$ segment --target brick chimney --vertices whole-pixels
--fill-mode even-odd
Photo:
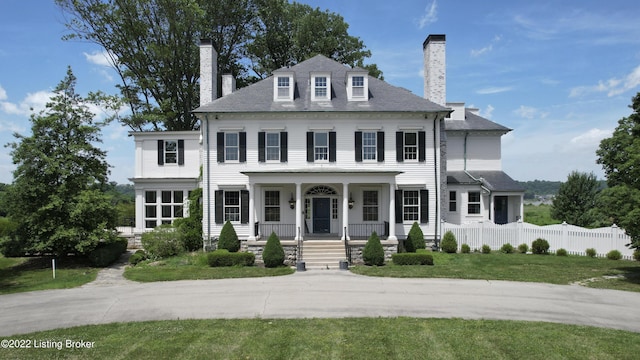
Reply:
[[[442,106],[446,106],[446,75],[445,34],[436,35],[430,34],[423,43],[424,65],[424,98]]]
[[[200,106],[202,106],[209,103],[217,98],[217,53],[213,47],[213,44],[211,40],[202,39],[200,42]]]
[[[236,90],[236,80],[232,74],[223,74],[222,77],[222,97],[226,96],[230,94]]]

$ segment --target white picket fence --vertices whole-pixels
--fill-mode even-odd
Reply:
[[[589,229],[563,223],[555,225],[540,226],[521,222],[498,225],[491,222],[481,222],[458,225],[443,222],[441,228],[443,232],[450,231],[455,235],[459,249],[462,244],[468,244],[472,250],[481,248],[485,244],[490,246],[492,250],[499,250],[504,244],[509,243],[515,247],[525,242],[530,248],[533,241],[539,238],[549,241],[551,253],[560,248],[566,249],[569,254],[584,255],[587,248],[594,248],[599,257],[604,257],[611,250],[619,250],[625,259],[633,260],[633,250],[625,246],[631,242],[631,238],[625,234],[624,230],[615,225],[604,228]]]

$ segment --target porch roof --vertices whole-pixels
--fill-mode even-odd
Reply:
[[[490,190],[500,192],[524,192],[525,189],[516,181],[512,179],[509,175],[502,171],[451,171],[447,173],[447,183],[453,185],[457,185],[480,184],[476,179],[480,179],[482,184]]]
[[[379,170],[359,169],[323,168],[304,168],[300,169],[284,169],[262,170],[254,170],[242,171],[241,173],[245,175],[263,175],[292,174],[338,174],[342,175],[347,174],[355,174],[360,175],[364,174],[379,175],[391,175],[395,176],[403,173],[402,171],[390,170]]]

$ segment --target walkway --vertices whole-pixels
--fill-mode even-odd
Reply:
[[[640,332],[640,313],[637,309],[640,299],[640,293],[593,289],[572,285],[445,279],[409,279],[365,277],[338,270],[309,271],[281,277],[140,283],[132,282],[117,276],[115,270],[122,272],[117,266],[101,273],[97,281],[79,288],[63,290],[51,290],[4,295],[0,296],[0,337],[56,328],[115,322],[194,318],[301,318],[392,317],[398,316],[446,318],[523,320],[555,322],[612,328]]]

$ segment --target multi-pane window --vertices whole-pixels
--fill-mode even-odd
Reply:
[[[290,81],[289,77],[278,77],[277,80],[277,97],[280,98],[289,98],[290,94]]]
[[[240,191],[224,191],[224,221],[236,222],[240,221]]]
[[[278,161],[280,160],[280,141],[281,137],[280,133],[266,133],[266,160],[269,161],[269,160]]]
[[[332,203],[332,219],[334,220],[338,219],[338,199],[334,198],[331,199]]]
[[[364,77],[362,76],[353,76],[352,79],[352,97],[364,97]]]
[[[329,144],[328,133],[324,132],[315,132],[314,135],[314,161],[324,160],[328,160],[329,150]]]
[[[305,201],[305,219],[311,219],[311,211],[312,213],[311,205],[311,201],[309,198],[305,198],[304,203]]]
[[[378,191],[368,190],[363,191],[363,221],[378,221]]]
[[[417,160],[418,150],[418,144],[417,133],[413,132],[405,132],[404,135],[404,160]]]
[[[456,191],[450,191],[449,194],[449,211],[452,212],[456,212],[457,210],[457,196]]]
[[[468,195],[468,214],[480,214],[481,205],[480,203],[481,201],[480,192],[469,192]]]
[[[327,77],[321,76],[316,76],[315,79],[315,98],[322,99],[326,99],[328,91],[326,90],[328,89],[327,84]]]
[[[403,192],[403,221],[419,221],[419,191],[407,190]]]
[[[225,161],[239,161],[239,140],[238,133],[232,133],[228,132],[224,134],[225,138],[225,144],[224,142],[225,151],[224,149],[225,155]]]
[[[178,146],[177,141],[173,140],[167,141],[165,141],[164,150],[164,158],[165,156],[164,163],[167,164],[173,164],[177,163],[178,155]]]
[[[145,191],[145,228],[153,228],[160,224],[170,224],[177,218],[182,218],[184,215],[184,191],[180,190],[170,191],[172,190],[163,190],[159,192],[160,196],[159,203],[157,197],[158,191]]]
[[[265,191],[265,221],[272,221],[276,222],[280,221],[280,191]]]
[[[377,146],[377,132],[362,132],[362,152],[363,152],[362,156],[363,160],[376,160]]]
[[[156,191],[145,191],[145,228],[154,228],[158,225],[157,222],[157,210],[156,203],[157,201],[156,196]]]

